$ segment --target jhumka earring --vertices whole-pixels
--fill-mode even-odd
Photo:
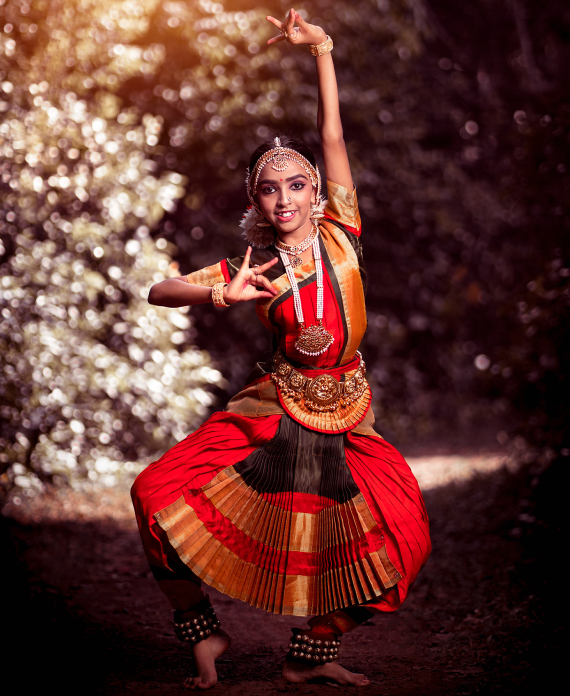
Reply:
[[[311,209],[310,218],[315,222],[325,217],[324,211],[327,203],[327,199],[323,199],[316,204],[311,205]]]

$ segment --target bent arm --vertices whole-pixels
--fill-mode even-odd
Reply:
[[[148,302],[153,305],[175,308],[180,307],[208,303],[212,303],[212,288],[208,286],[202,286],[190,284],[186,281],[185,277],[176,277],[167,279],[152,286],[149,293]]]
[[[262,265],[250,269],[250,260],[252,248],[248,247],[239,271],[229,283],[224,283],[223,298],[228,305],[240,302],[270,298],[277,294],[277,291],[263,274],[279,261],[276,257]],[[212,293],[212,285],[216,284],[216,280],[210,285],[200,285],[189,283],[186,276],[167,279],[152,286],[150,290],[148,300],[150,304],[174,308],[213,302]],[[210,267],[202,271],[207,271],[216,267]]]

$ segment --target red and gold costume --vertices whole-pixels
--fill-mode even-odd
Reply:
[[[318,615],[310,626],[342,634],[377,612],[394,611],[401,605],[430,551],[428,519],[418,484],[402,456],[373,429],[374,418],[358,349],[366,328],[365,293],[366,280],[360,242],[361,227],[355,193],[328,181],[328,202],[319,224],[324,276],[324,326],[335,340],[324,354],[312,358],[296,352],[294,344],[300,330],[295,315],[292,290],[281,260],[266,273],[279,294],[257,302],[256,311],[262,323],[275,337],[278,359],[254,369],[245,388],[230,401],[225,411],[215,413],[203,425],[140,474],[133,487],[133,499],[145,550],[154,574],[176,610],[186,611],[201,598],[200,579],[225,594],[271,612],[301,616]],[[340,403],[320,411],[309,408],[301,392],[294,389],[292,373],[299,384],[325,376],[322,384],[348,391],[352,376],[359,377],[357,396],[345,407]],[[313,259],[294,269],[307,325],[316,323],[315,265]],[[222,262],[188,275],[188,283],[210,286],[232,280],[244,257]],[[251,264],[261,264],[279,255],[274,246],[253,252]]]

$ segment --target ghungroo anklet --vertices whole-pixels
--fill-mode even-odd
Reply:
[[[175,633],[178,639],[183,642],[197,643],[207,638],[220,628],[220,624],[208,597],[207,597],[192,609],[184,612],[177,610],[174,613],[173,625]]]
[[[340,644],[340,639],[333,633],[323,633],[293,628],[292,631],[292,638],[289,644],[290,649],[286,656],[287,660],[316,665],[323,664],[337,660]]]

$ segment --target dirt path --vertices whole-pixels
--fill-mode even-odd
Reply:
[[[420,457],[411,461],[423,487],[432,523],[434,551],[404,607],[398,613],[377,617],[344,638],[342,664],[368,675],[373,682],[365,693],[383,696],[489,694],[523,694],[547,690],[556,665],[558,639],[549,604],[551,577],[543,558],[559,542],[550,504],[552,481],[545,487],[531,465],[514,472],[498,467],[498,459],[465,456],[435,461]],[[192,667],[187,647],[175,641],[170,625],[170,610],[147,570],[126,491],[108,491],[87,495],[61,490],[15,505],[11,503],[4,507],[2,524],[11,541],[2,566],[5,627],[11,626],[13,660],[28,656],[29,669],[18,675],[24,684],[58,688],[58,694],[181,694],[180,684]],[[221,681],[210,694],[239,695],[354,693],[354,689],[315,685],[289,686],[279,678],[279,666],[286,649],[292,618],[271,616],[211,590],[210,595],[225,628],[233,636],[233,645],[219,665]]]

